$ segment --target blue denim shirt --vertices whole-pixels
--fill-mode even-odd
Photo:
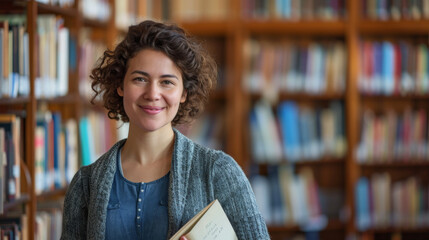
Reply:
[[[106,230],[105,240],[122,239],[167,239],[168,223],[168,214],[167,205],[168,197],[169,173],[160,179],[147,183],[135,183],[127,180],[123,175],[121,161],[120,151],[118,151],[117,158],[117,170],[115,174],[109,200],[107,209]]]

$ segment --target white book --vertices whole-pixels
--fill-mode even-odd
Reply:
[[[174,235],[169,240],[179,240],[180,236],[185,236],[189,239],[210,240],[234,240],[238,239],[232,226],[228,218],[218,200],[216,199],[207,206],[196,215],[189,221]]]

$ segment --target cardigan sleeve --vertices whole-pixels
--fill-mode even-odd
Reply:
[[[86,192],[85,184],[86,180],[82,173],[82,169],[76,173],[71,182],[66,193],[64,203],[63,216],[62,229],[61,240],[82,239],[86,239],[87,223],[88,210],[86,196],[87,190]]]
[[[220,153],[220,157],[215,160],[212,172],[214,193],[216,198],[218,199],[226,213],[237,235],[238,239],[245,239],[249,240],[254,239],[270,239],[265,222],[257,206],[255,197],[253,191],[247,178],[242,170],[232,157],[223,153]]]

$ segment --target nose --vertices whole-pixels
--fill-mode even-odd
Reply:
[[[144,97],[147,100],[154,101],[159,100],[160,96],[160,90],[158,85],[154,83],[149,83],[151,84],[148,84],[145,90]]]

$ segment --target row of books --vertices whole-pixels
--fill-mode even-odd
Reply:
[[[178,126],[178,130],[191,139],[198,143],[202,145],[213,149],[224,150],[224,126],[225,128],[224,119],[224,114],[216,112],[212,113],[207,112],[192,123],[190,124]]]
[[[378,173],[368,177],[360,177],[355,188],[356,225],[359,230],[366,230],[373,227],[388,227],[392,226],[409,227],[416,227],[429,226],[429,185],[423,183],[417,178],[413,176],[399,181],[392,181],[391,176],[387,173]]]
[[[90,112],[79,120],[79,130],[81,154],[82,154],[81,165],[85,166],[90,164],[97,160],[100,156],[106,152],[116,143],[118,135],[116,127],[110,122],[114,120],[110,120],[104,113]]]
[[[29,93],[29,41],[27,32],[25,30],[25,20],[23,17],[15,16],[7,16],[1,15],[0,18],[0,97],[10,97],[27,96]]]
[[[79,3],[79,12],[86,18],[104,22],[108,21],[112,14],[112,10],[110,4],[108,0],[80,0]]]
[[[22,117],[11,114],[0,114],[0,214],[4,213],[4,204],[19,198],[21,194],[20,184],[21,186],[20,173],[20,168],[24,150],[23,141],[24,143],[24,132],[23,132],[25,121]]]
[[[70,51],[75,50],[71,45],[68,27],[64,27],[64,19],[61,18],[54,15],[42,15],[37,17],[37,53],[38,59],[36,67],[35,96],[40,97],[49,98],[59,96],[63,96],[68,93],[69,79],[68,80],[69,70],[69,50],[72,58],[75,54]]]
[[[230,16],[231,2],[227,0],[208,1],[202,0],[169,0],[168,3],[164,3],[163,6],[164,8],[168,8],[167,11],[171,11],[169,17],[175,21],[192,21],[204,19],[205,20],[226,20]]]
[[[402,41],[372,41],[366,40],[361,43],[361,70],[359,80],[360,91],[366,94],[373,94],[394,95],[415,93],[416,94],[429,94],[429,60],[429,51],[426,39],[420,42]]]
[[[362,116],[362,127],[360,141],[356,153],[357,161],[364,163],[405,161],[429,161],[429,129],[428,114],[427,109],[418,109],[414,110],[408,108],[401,112],[391,110],[387,110],[377,114],[373,110],[365,109]]]
[[[96,160],[112,146],[117,140],[118,135],[115,131],[116,127],[112,125],[110,121],[104,113],[90,112],[77,121],[73,119],[62,119],[61,113],[45,111],[38,113],[35,134],[35,167],[35,188],[36,194],[67,186],[70,182],[80,166],[88,165],[92,163]]]
[[[277,42],[252,39],[245,43],[244,48],[244,79],[243,83],[245,89],[251,92],[257,92],[268,88],[274,91],[297,92],[304,92],[312,94],[333,93],[340,93],[344,92],[346,84],[346,79],[347,59],[345,47],[342,42],[316,42],[304,43],[283,41]]]
[[[98,59],[103,55],[103,51],[107,48],[106,44],[100,41],[91,41],[90,35],[92,31],[88,27],[81,30],[79,42],[79,60],[78,64],[79,74],[79,94],[87,99],[91,99],[94,93],[91,86],[91,80],[90,78],[91,72],[95,65]]]
[[[268,176],[256,174],[250,177],[250,182],[255,195],[258,206],[265,220],[268,225],[275,225],[288,226],[298,225],[304,230],[311,230],[315,231],[323,229],[326,225],[329,218],[338,218],[343,204],[343,197],[340,190],[336,191],[325,191],[319,187],[314,177],[313,171],[309,168],[303,168],[296,174],[291,166],[281,165],[283,166],[268,166]],[[331,206],[335,206],[333,210]]]
[[[406,19],[429,19],[429,0],[364,0],[362,9],[364,16],[370,19],[385,20],[391,19],[395,20]]]
[[[75,0],[37,0],[37,2],[38,2],[51,5],[63,7],[73,7],[75,3]]]
[[[330,103],[328,107],[317,107],[301,106],[292,101],[285,101],[280,103],[277,108],[277,118],[271,106],[265,101],[258,101],[255,105],[250,114],[250,128],[252,157],[255,162],[261,163],[265,162],[272,163],[278,163],[285,159],[290,162],[321,159],[323,157],[328,157],[339,158],[344,157],[346,150],[346,141],[344,127],[344,110],[341,102],[335,101]]]
[[[68,185],[79,167],[78,134],[77,124],[74,119],[62,120],[60,112],[45,112],[39,112],[37,118],[37,123],[35,131],[35,190],[36,194],[43,193],[42,192],[64,187]]]
[[[35,239],[52,240],[56,240],[61,238],[62,222],[62,210],[59,208],[53,208],[49,209],[44,209],[37,212],[36,217],[36,226]]]
[[[291,20],[302,20],[317,19],[332,20],[341,18],[344,16],[345,8],[345,0],[333,0],[329,1],[317,0],[278,0],[274,1],[256,0],[242,0],[243,17],[250,18],[264,19],[269,18],[275,18]]]
[[[126,1],[115,1],[115,22],[116,26],[120,29],[127,30],[129,25],[135,24],[143,20],[151,19],[156,20],[163,20],[170,19],[170,0],[130,0]],[[193,6],[189,4],[188,8]]]
[[[22,213],[13,213],[12,216],[0,219],[0,239],[4,240],[11,240],[18,239],[25,240],[29,239],[29,234],[27,228],[27,215]]]

